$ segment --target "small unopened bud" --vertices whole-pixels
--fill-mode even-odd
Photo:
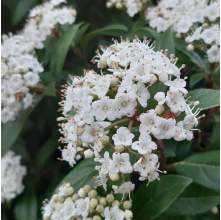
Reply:
[[[91,198],[96,198],[97,196],[97,191],[93,189],[88,193],[88,196]]]
[[[93,217],[93,220],[102,220],[100,216],[96,215]]]
[[[108,194],[106,197],[107,202],[112,203],[114,200],[114,196],[112,194]]]
[[[29,69],[27,68],[23,68],[22,72],[23,71],[25,73],[29,71]]]
[[[104,211],[104,206],[99,204],[98,206],[97,204],[96,210],[99,214],[100,213]]]
[[[25,94],[29,92],[29,88],[25,86],[23,86],[20,88],[21,92],[21,93]]]
[[[71,197],[67,197],[65,200],[65,202],[73,201],[72,200],[72,198]]]
[[[102,137],[101,140],[102,144],[105,145],[109,142],[109,136],[106,136],[106,135]]]
[[[122,4],[118,2],[116,5],[116,7],[117,9],[121,9],[122,8]]]
[[[44,217],[43,220],[50,220],[50,217]]]
[[[85,158],[92,158],[94,154],[94,153],[91,149],[87,149],[89,150],[84,151],[84,154]]]
[[[75,9],[73,9],[72,8],[71,13],[75,18],[77,14],[77,13]]]
[[[41,21],[41,17],[37,15],[35,18],[36,22],[40,22]]]
[[[72,200],[75,201],[79,199],[80,198],[78,194],[74,194],[72,197]]]
[[[112,203],[112,207],[117,206],[119,207],[120,206],[120,202],[118,200],[114,200]]]
[[[82,135],[84,131],[84,128],[82,127],[78,127],[77,129],[77,133],[78,135]]]
[[[91,207],[89,207],[89,213],[91,213],[91,214],[95,212],[95,209]]]
[[[106,5],[107,8],[111,8],[112,6],[111,2],[107,2]]]
[[[179,33],[178,33],[174,36],[178,39],[182,38],[181,37],[181,34]]]
[[[76,147],[77,145],[78,147],[82,145],[82,143],[81,139],[77,139],[75,143],[76,143]]]
[[[19,73],[20,72],[18,68],[14,68],[14,73]]]
[[[200,103],[201,102],[197,101],[193,104],[196,106],[200,104]]]
[[[163,73],[159,75],[159,80],[162,82],[167,82],[168,80],[168,74],[165,72],[163,72]]]
[[[193,51],[194,50],[194,46],[191,44],[190,43],[187,47],[188,52],[189,51]]]
[[[95,208],[98,204],[98,200],[94,198],[92,198],[90,202],[90,206],[91,208]]]
[[[101,197],[99,203],[104,206],[108,205],[107,204],[107,201],[105,197]]]
[[[92,188],[88,185],[85,185],[84,187],[84,191],[87,193],[89,193],[91,189]]]
[[[59,117],[58,116],[57,121],[62,121],[66,118],[62,117]]]
[[[102,68],[103,68],[107,66],[107,60],[105,59],[100,59],[99,65],[101,69]]]
[[[55,194],[52,196],[52,200],[55,202],[57,202],[58,198],[58,196],[59,195]]]
[[[125,210],[124,215],[125,213],[125,218],[128,219],[128,218],[131,219],[133,218],[133,213],[129,210]]]
[[[73,195],[74,191],[74,188],[70,186],[70,187],[67,188],[65,192],[66,192],[66,195],[69,196]]]
[[[58,197],[57,201],[61,203],[63,203],[65,200],[66,199],[62,196],[58,196]]]
[[[179,111],[176,113],[174,113],[174,116],[177,117],[182,113]]]
[[[208,23],[203,23],[202,26],[203,30],[204,29],[208,28]]]
[[[124,209],[127,210],[131,208],[132,206],[131,202],[127,201],[126,200],[123,204]]]
[[[155,109],[155,113],[159,115],[161,115],[164,111],[165,110],[163,105],[157,105]]]
[[[115,151],[119,153],[123,152],[125,148],[123,145],[117,145],[119,146],[115,146]]]
[[[112,174],[111,173],[110,178],[112,181],[116,181],[119,180],[119,174],[117,172],[116,174]]]
[[[154,84],[157,80],[157,76],[156,78],[155,74],[150,74],[150,78],[149,82],[150,84]]]
[[[211,207],[211,212],[214,214],[218,214],[219,211],[217,207],[215,205],[212,209]]]
[[[186,43],[190,43],[190,38],[188,37],[186,37],[185,40]]]
[[[114,87],[118,85],[118,83],[119,79],[116,77],[112,77],[111,80],[111,86]]]
[[[78,195],[82,198],[86,197],[86,194],[83,188],[80,188],[78,192]]]

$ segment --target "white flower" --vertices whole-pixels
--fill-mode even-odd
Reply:
[[[213,22],[214,21],[219,17],[220,17],[220,6],[218,2],[213,2],[213,3],[209,5],[206,9],[205,13],[206,17],[208,17],[209,20]]]
[[[157,146],[155,142],[151,141],[151,139],[150,135],[145,134],[141,134],[139,138],[139,141],[134,142],[131,147],[133,149],[138,151],[140,153],[138,154],[144,155],[153,150],[157,149]]]
[[[24,108],[25,109],[26,109],[30,106],[31,106],[33,102],[33,98],[34,96],[29,93],[27,93],[23,100]]]
[[[124,218],[124,212],[121,210],[120,210],[118,206],[115,206],[111,209],[108,207],[107,206],[104,210],[104,214],[105,220],[123,220]]]
[[[115,146],[121,145],[128,146],[132,144],[132,139],[134,138],[134,134],[130,133],[130,131],[125,127],[121,127],[118,129],[117,130],[116,134],[114,134],[112,138],[114,141]]]
[[[124,183],[120,186],[113,185],[112,188],[114,189],[114,193],[117,194],[123,194],[122,201],[124,198],[125,194],[129,194],[129,200],[130,198],[130,192],[134,190],[135,186],[132,182],[128,181],[130,182],[126,182]]]
[[[165,94],[164,92],[158,92],[154,97],[154,98],[158,103],[158,105],[163,105],[165,102],[166,101]]]
[[[138,101],[141,105],[143,107],[147,107],[147,102],[150,97],[150,94],[148,90],[143,83],[139,82],[140,83],[136,84],[135,89],[137,96]]]
[[[35,85],[37,84],[39,80],[39,76],[38,75],[33,73],[34,72],[28,72],[24,75],[25,85],[31,87],[37,86]]]
[[[214,45],[209,49],[207,51],[208,59],[210,63],[219,62],[220,60],[220,48],[215,45]]]
[[[112,163],[110,165],[109,169],[111,173],[116,173],[121,172],[122,174],[131,173],[133,172],[133,168],[130,162],[130,158],[128,153],[113,153],[112,157],[113,159]]]
[[[177,93],[179,91],[183,92],[184,94],[188,93],[186,89],[183,87],[186,87],[186,81],[183,79],[177,78],[172,81],[169,81],[164,83],[165,85],[170,86],[170,91],[173,93]]]
[[[63,183],[57,190],[58,197],[59,196],[67,196],[66,193],[66,189],[71,186],[71,184],[67,182]]]
[[[89,197],[87,197],[83,199],[79,199],[75,202],[77,211],[77,215],[79,215],[83,217],[87,217],[89,212],[89,205],[90,201]]]
[[[214,40],[214,33],[212,29],[206,29],[202,32],[201,37],[204,41],[206,44],[211,44]]]
[[[72,201],[66,201],[63,206],[63,209],[61,209],[61,213],[63,213],[63,220],[68,220],[75,215],[75,214],[77,210],[75,208],[75,203]]]
[[[67,146],[67,148],[64,148],[62,151],[62,159],[69,162],[70,166],[72,166],[72,168],[75,163],[76,165],[76,163],[75,159],[77,150],[72,143],[69,143]]]

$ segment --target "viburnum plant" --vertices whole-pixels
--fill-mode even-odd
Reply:
[[[178,59],[174,57],[174,53],[167,56],[167,50],[153,51],[154,44],[145,37],[143,41],[136,38],[132,41],[121,39],[121,43],[114,39],[114,44],[109,47],[100,46],[101,52],[97,50],[97,54],[91,61],[96,64],[100,70],[99,74],[91,70],[85,71],[83,77],[77,77],[73,76],[71,82],[64,86],[63,93],[63,100],[60,104],[64,116],[57,119],[62,122],[60,131],[63,136],[60,141],[67,144],[62,150],[62,160],[68,161],[72,167],[81,156],[88,158],[95,157],[94,160],[99,163],[95,168],[98,172],[98,176],[94,179],[96,187],[102,185],[106,191],[108,180],[116,181],[120,178],[123,184],[117,190],[118,193],[123,193],[124,189],[123,185],[128,174],[134,172],[138,172],[140,176],[138,180],[150,182],[156,179],[160,180],[159,173],[167,173],[159,169],[160,165],[158,157],[154,152],[161,143],[163,139],[175,139],[176,141],[189,140],[193,139],[193,132],[198,124],[198,119],[205,116],[198,116],[202,109],[195,107],[200,103],[196,100],[190,101],[192,97],[188,97],[188,92],[185,88],[186,84],[185,78],[181,78],[180,70],[185,66],[177,67],[176,63]],[[164,84],[162,91],[158,91],[152,98],[148,90],[153,86],[160,83]],[[139,129],[139,137],[135,137],[133,133],[133,129]],[[150,104],[150,98],[155,100],[154,104]],[[131,191],[135,188],[131,184]]]

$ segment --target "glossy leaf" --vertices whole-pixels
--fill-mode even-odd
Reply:
[[[32,190],[28,190],[21,195],[21,199],[16,203],[14,211],[15,219],[18,220],[37,220],[37,209],[38,211],[37,202],[37,197],[35,191],[34,192],[32,187]]]
[[[79,28],[82,24],[83,23],[73,24],[72,27],[56,42],[55,46],[55,50],[54,48],[52,59],[51,58],[50,70],[53,75],[57,77],[60,75],[63,68],[68,51],[71,44]]]
[[[174,201],[181,193],[192,181],[190,178],[185,177],[177,175],[164,175],[166,176],[161,176],[161,181],[155,181],[150,183],[148,187],[146,186],[146,182],[141,185],[138,189],[135,195],[135,199],[133,201],[133,206],[134,220],[142,220],[140,219],[150,220],[155,218],[169,208],[169,207]]]
[[[176,171],[180,174],[192,178],[194,182],[206,187],[211,188],[217,190],[219,190],[220,184],[220,178],[219,180],[220,174],[220,159],[219,154],[220,156],[220,151],[212,151],[212,152],[196,154],[189,157],[183,161],[182,162],[178,162],[175,166]]]
[[[198,101],[201,103],[196,107],[200,108],[207,109],[215,107],[220,105],[220,92],[219,90],[205,89],[196,89],[198,90],[193,90],[188,93],[188,96],[191,96],[190,101]]]
[[[6,122],[6,123],[1,125],[2,131],[1,133],[2,137],[1,144],[2,146],[1,151],[2,155],[6,153],[12,146],[21,132],[25,122],[28,117],[40,101],[42,99],[42,95],[37,95],[34,97],[33,108],[32,106],[28,108],[25,110],[21,110],[20,114],[19,115],[16,119],[15,121],[10,122]]]
[[[210,74],[202,73],[197,73],[190,76],[190,87],[193,87],[195,85],[207,76]]]
[[[203,213],[209,210],[213,207],[219,204],[220,196],[219,198],[219,193],[215,191],[199,185],[193,183],[185,189],[183,193],[179,196],[166,212],[173,215],[192,215],[196,214]]]

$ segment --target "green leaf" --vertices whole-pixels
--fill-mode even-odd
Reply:
[[[202,73],[197,73],[190,76],[190,86],[191,88],[207,76],[210,74]]]
[[[17,6],[15,11],[13,11],[12,16],[12,22],[14,26],[20,22],[28,12],[30,9],[31,8],[37,3],[37,0],[20,0]]]
[[[189,157],[183,161],[175,164],[175,168],[178,173],[189,177],[193,179],[194,182],[206,187],[211,188],[217,190],[219,190],[220,186],[220,178],[219,180],[220,174],[220,159],[219,154],[220,156],[220,151],[211,151],[213,152],[202,153],[193,155]]]
[[[168,28],[162,35],[159,40],[157,40],[155,47],[154,51],[155,50],[156,51],[160,49],[164,49],[162,50],[168,49],[168,54],[175,54],[175,49],[173,37],[172,32],[170,28]]]
[[[212,147],[215,148],[217,148],[218,149],[220,145],[220,134],[219,136],[220,132],[220,122],[216,122],[213,127],[212,137],[210,142]]]
[[[177,156],[175,155],[177,154],[173,151],[175,150],[173,150],[169,147],[165,147],[165,152],[166,158],[173,157]]]
[[[43,168],[43,167],[47,160],[54,151],[57,150],[57,139],[53,137],[52,137],[48,139],[43,145],[40,149],[36,160],[37,160],[37,164],[39,168]]]
[[[85,47],[92,39],[94,37],[98,35],[106,35],[111,36],[120,37],[123,32],[128,31],[127,27],[121,24],[114,24],[105,27],[101,29],[96,30],[86,35],[80,40],[79,44]]]
[[[70,171],[68,175],[66,176],[65,177],[62,182],[65,181],[69,182],[72,184],[73,184],[75,191],[79,190],[82,186],[87,185],[89,185],[93,187],[94,185],[93,181],[92,181],[94,176],[98,176],[98,172],[99,171],[95,170],[96,163],[95,163],[93,158],[89,158],[91,159],[85,159],[82,161]]]
[[[37,220],[37,198],[36,193],[37,192],[33,191],[33,187],[32,190],[25,190],[27,191],[23,193],[20,200],[16,203],[14,211],[15,219],[18,220]]]
[[[72,42],[72,45],[75,46],[81,39],[87,30],[90,25],[90,23],[85,23],[87,24],[82,25],[79,29],[74,40],[74,42]]]
[[[198,90],[193,90],[188,93],[188,96],[192,96],[191,97],[190,101],[198,101],[201,103],[196,107],[199,108],[203,108],[204,110],[207,109],[215,107],[220,105],[220,92],[219,90],[205,89],[196,89]]]
[[[143,20],[139,20],[135,22],[132,27],[132,32],[136,32],[137,31],[141,28],[146,24],[147,24],[147,21]]]
[[[138,189],[135,195],[135,198],[133,202],[133,206],[134,220],[142,220],[140,219],[150,220],[155,218],[169,208],[169,207],[180,194],[192,181],[190,178],[185,177],[177,175],[164,175],[166,176],[161,176],[161,180],[160,182],[156,181],[150,183],[148,187],[147,188],[146,183],[143,183]]]
[[[70,29],[59,39],[55,45],[55,49],[54,49],[52,57],[50,66],[50,70],[54,76],[58,77],[60,75],[63,68],[68,51],[71,44],[79,28],[82,24],[83,23],[78,23],[80,24],[76,24],[72,25]]]
[[[143,36],[145,36],[149,39],[150,38],[154,38],[157,42],[162,36],[162,34],[157,33],[156,30],[153,29],[149,27],[144,27],[137,30],[138,34],[140,32],[144,33],[142,32],[145,31]]]
[[[43,94],[46,96],[50,96],[55,97],[56,96],[55,85],[56,82],[55,81],[51,83],[46,89],[47,90],[44,90]]]
[[[189,185],[179,197],[175,201],[166,212],[166,213],[174,215],[193,215],[201,213],[208,211],[213,207],[219,204],[220,196],[219,198],[219,193],[215,191],[199,185],[194,183],[190,185]]]
[[[24,110],[21,111],[18,117],[15,121],[10,122],[6,122],[6,123],[1,125],[2,131],[1,136],[2,134],[1,146],[2,144],[1,152],[3,156],[12,146],[21,132],[25,122],[28,117],[43,97],[42,95],[36,95],[34,98],[33,107],[29,107],[28,109]]]

